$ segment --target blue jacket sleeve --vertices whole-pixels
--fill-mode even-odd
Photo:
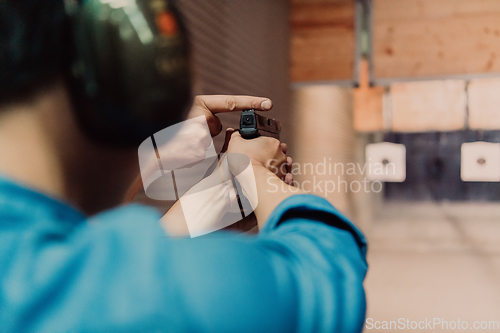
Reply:
[[[366,257],[366,243],[362,234],[326,200],[313,195],[297,195],[287,199],[276,208],[258,237],[227,237],[211,236],[194,239],[188,242],[179,242],[174,257],[177,261],[174,270],[184,294],[185,309],[193,315],[194,330],[206,331],[249,332],[362,332],[366,306],[363,283],[367,268]]]
[[[158,223],[159,216],[148,209],[135,206],[125,207],[99,215],[87,222],[75,226],[71,231],[55,229],[49,232],[31,231],[20,236],[13,235],[4,246],[11,249],[4,264],[0,294],[0,322],[5,331],[61,332],[65,331],[144,332],[360,332],[364,321],[365,305],[363,282],[367,267],[365,257],[366,245],[362,234],[324,199],[311,195],[298,195],[287,199],[275,210],[266,225],[258,236],[218,233],[192,239],[173,239],[165,235]]]

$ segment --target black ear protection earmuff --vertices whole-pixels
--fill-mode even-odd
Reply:
[[[137,146],[147,137],[160,130],[183,120],[192,100],[186,31],[180,20],[179,15],[171,2],[166,0],[65,0],[65,8],[71,23],[74,39],[74,57],[68,73],[74,105],[79,122],[86,133],[99,142],[123,146]]]

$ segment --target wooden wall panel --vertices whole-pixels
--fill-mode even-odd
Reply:
[[[468,88],[469,118],[469,127],[472,129],[500,129],[500,79],[496,78],[489,79],[475,79],[470,81]]]
[[[386,78],[411,77],[431,77],[451,75],[500,72],[500,0],[373,0],[373,25],[372,29],[373,47],[374,75],[375,79]]]
[[[315,81],[344,80],[353,80],[355,40],[355,5],[353,1],[293,1],[291,8],[291,78],[292,82]]]
[[[466,102],[465,81],[459,80],[446,80],[444,81],[425,81],[419,82],[399,83],[391,85],[390,91],[392,130],[399,132],[449,131],[461,129],[465,127]]]

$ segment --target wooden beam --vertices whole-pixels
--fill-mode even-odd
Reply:
[[[372,29],[373,47],[374,78],[433,77],[453,75],[500,72],[500,1],[493,0],[373,0],[373,25]]]
[[[463,129],[465,126],[465,118],[466,106],[465,81],[459,80],[444,80],[442,81],[427,81],[392,84],[390,90],[392,131],[400,132],[448,131]]]
[[[360,64],[359,71],[360,75],[359,82],[359,88],[354,89],[353,113],[354,127],[356,131],[367,132],[379,131],[383,130],[383,96],[386,88],[380,86],[370,87],[369,82],[369,66],[367,61],[363,59]]]
[[[489,79],[475,79],[470,81],[468,88],[469,116],[469,127],[473,129],[496,130],[500,129],[500,79],[496,78],[491,78]]]

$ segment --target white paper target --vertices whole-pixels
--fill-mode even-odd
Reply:
[[[496,143],[480,142],[473,142],[471,143],[463,143],[461,149],[461,178],[463,181],[476,182],[496,182],[500,181],[500,144]]]
[[[368,180],[390,182],[403,182],[406,177],[406,150],[405,145],[386,142],[382,142],[383,143],[368,144],[365,149],[367,177]]]

